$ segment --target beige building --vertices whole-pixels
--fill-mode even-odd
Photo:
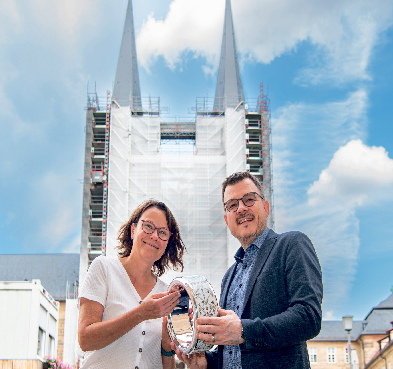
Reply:
[[[377,353],[370,362],[366,366],[367,369],[393,369],[393,327],[387,333],[387,335],[378,341],[379,349]]]
[[[354,321],[351,333],[351,345],[352,369],[393,369],[392,325],[393,321],[393,293],[388,298],[372,309],[363,321]],[[308,347],[310,358],[311,368],[320,369],[339,369],[350,368],[348,357],[348,334],[344,329],[342,321],[323,321],[321,331],[319,335],[308,342]]]

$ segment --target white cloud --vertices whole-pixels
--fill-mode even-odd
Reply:
[[[345,100],[320,104],[312,104],[298,103],[282,107],[273,113],[274,118],[273,123],[274,170],[278,173],[289,168],[296,168],[302,172],[302,167],[296,167],[297,162],[304,163],[303,169],[307,167],[307,172],[300,177],[291,175],[291,180],[295,183],[302,181],[311,181],[319,175],[321,168],[326,167],[337,149],[351,140],[360,138],[365,140],[367,127],[366,112],[368,104],[368,97],[365,89],[360,89],[348,95]],[[275,181],[281,181],[280,177],[275,176]],[[287,184],[288,176],[284,176]]]
[[[181,64],[181,54],[186,51],[192,52],[196,56],[203,56],[207,58],[209,64],[217,64],[217,53],[222,35],[222,29],[224,14],[224,0],[217,0],[213,2],[209,0],[201,0],[197,2],[189,0],[175,0],[171,3],[169,12],[164,20],[156,20],[151,14],[143,24],[137,38],[137,48],[138,62],[147,69],[158,56],[164,57],[170,68],[174,68],[176,64]]]
[[[328,310],[330,311],[325,312],[323,318],[323,320],[334,320],[336,319],[334,313],[334,311],[332,310]]]
[[[381,190],[385,195],[393,193],[393,160],[388,157],[388,154],[383,147],[367,147],[360,139],[350,141],[339,149],[334,155],[328,167],[321,172],[318,180],[313,183],[307,192],[309,196],[309,203],[314,206],[333,201],[337,201],[347,207],[352,207],[363,204],[367,200],[374,199],[381,196]]]
[[[299,75],[298,82],[303,84],[324,82],[332,80],[337,83],[360,79],[370,79],[367,69],[372,49],[378,41],[379,34],[393,24],[393,3],[389,0],[377,0],[373,3],[366,0],[284,0],[266,1],[248,0],[238,1],[232,0],[234,22],[238,51],[242,54],[242,58],[264,63],[269,63],[275,58],[292,51],[296,52],[297,45],[305,40],[315,46],[314,55],[310,56],[310,64]],[[189,51],[198,56],[205,56],[207,60],[206,72],[211,73],[218,67],[218,58],[223,25],[224,0],[207,1],[173,0],[167,17],[163,20],[157,20],[152,16],[143,24],[137,38],[138,57],[141,65],[147,69],[158,56],[164,57],[171,69],[181,62],[183,53]]]
[[[299,76],[298,82],[303,84],[324,82],[332,80],[339,83],[350,80],[369,79],[367,68],[372,49],[378,41],[379,34],[393,24],[393,3],[389,0],[378,0],[372,3],[366,0],[286,0],[263,2],[252,0],[247,0],[233,3],[235,24],[247,25],[236,28],[238,39],[239,50],[258,62],[269,63],[275,58],[291,51],[295,52],[299,43],[306,41],[315,46],[315,51],[310,56],[310,63]]]
[[[343,202],[326,201],[321,205],[315,206],[310,203],[307,191],[323,170],[327,168],[338,150],[354,140],[365,139],[365,132],[367,125],[366,112],[368,101],[367,92],[361,89],[350,94],[344,100],[322,104],[293,104],[271,112],[274,118],[272,130],[275,203],[275,227],[278,232],[293,230],[301,230],[309,236],[315,247],[322,266],[324,285],[324,311],[335,310],[349,295],[351,284],[355,277],[359,245],[359,223],[354,207],[349,207]]]

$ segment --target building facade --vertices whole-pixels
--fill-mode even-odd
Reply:
[[[393,293],[388,298],[372,309],[363,321],[354,321],[350,335],[351,343],[352,369],[366,369],[370,368],[381,369],[393,369],[392,327],[393,321]],[[311,368],[320,369],[350,369],[348,353],[348,337],[347,333],[344,329],[342,321],[326,321],[322,321],[322,328],[320,334],[316,337],[308,342],[308,346]]]
[[[379,349],[370,362],[367,364],[366,369],[393,369],[393,327],[387,333],[387,335],[378,341]]]
[[[0,336],[0,359],[4,360],[6,359],[43,360],[44,356],[57,356],[59,305],[42,285],[40,279],[33,279],[32,281],[10,282],[0,282],[0,310],[2,313],[0,316],[0,324],[2,333]]]
[[[66,312],[70,310],[69,306],[75,305],[77,295],[79,272],[79,262],[80,258],[79,254],[38,254],[14,255],[1,255],[0,262],[0,283],[10,286],[31,286],[33,280],[40,280],[40,285],[56,302],[58,312],[55,343],[56,349],[55,351],[60,360],[73,364],[75,361],[75,334],[71,337],[72,342],[65,343],[64,338],[67,334],[65,325],[66,320],[74,326],[76,326],[76,318],[68,316]],[[12,314],[16,311],[12,304],[12,299],[1,299],[1,312],[8,312],[2,316],[14,326],[21,323],[22,320],[18,319],[18,314]],[[49,336],[48,330],[42,325],[41,329],[46,332],[43,338],[42,347],[45,349],[44,356],[53,351],[52,340]],[[27,340],[26,321],[23,330],[24,337],[14,343]],[[16,359],[9,350],[7,359]],[[17,295],[17,292],[11,293],[8,290],[8,296]],[[27,292],[19,292],[19,295],[28,296]],[[36,340],[38,334],[34,333],[33,335]],[[53,331],[50,336],[55,337]],[[37,344],[35,348],[37,358]],[[17,309],[21,308],[18,303]],[[72,332],[73,328],[67,329]],[[45,310],[50,310],[44,306]],[[2,337],[6,339],[6,334]],[[4,327],[1,323],[0,327]]]
[[[82,283],[90,262],[99,255],[117,256],[116,250],[118,230],[140,203],[149,198],[155,198],[166,203],[177,219],[186,249],[184,275],[202,274],[207,278],[218,295],[222,278],[240,244],[229,234],[223,218],[224,212],[221,200],[221,183],[230,173],[247,170],[259,177],[265,187],[265,194],[272,207],[272,188],[270,146],[270,119],[267,100],[261,84],[261,95],[250,102],[244,99],[237,57],[233,20],[230,0],[226,0],[225,17],[217,85],[215,97],[197,99],[193,119],[181,122],[168,122],[161,118],[160,98],[142,98],[140,92],[131,0],[129,1],[113,93],[109,93],[104,103],[95,95],[89,95],[86,119],[86,138],[81,247],[80,279]],[[174,152],[166,149],[168,142],[177,143],[180,148],[184,142],[191,143],[191,150]],[[273,228],[273,217],[272,212],[267,224]],[[181,273],[175,272],[168,275],[169,279]]]

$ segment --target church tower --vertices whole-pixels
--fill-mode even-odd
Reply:
[[[82,284],[88,266],[94,258],[101,254],[116,257],[117,234],[120,227],[140,203],[149,198],[155,198],[166,203],[177,219],[186,249],[184,275],[200,274],[205,276],[219,295],[221,279],[228,267],[234,261],[233,256],[240,245],[229,232],[223,219],[224,211],[221,199],[221,183],[230,173],[248,170],[263,182],[267,199],[272,206],[270,143],[270,118],[262,86],[260,96],[252,102],[245,101],[240,76],[230,0],[226,0],[224,27],[216,93],[215,98],[197,98],[194,120],[190,122],[160,122],[161,109],[159,99],[141,98],[136,53],[131,0],[129,0],[115,83],[112,97],[108,92],[107,100],[103,106],[96,95],[89,95],[86,119],[86,139],[81,248],[80,280]],[[164,143],[173,142],[181,143],[183,139],[192,142],[192,149],[187,154],[165,150]],[[174,271],[167,276],[168,280],[181,274]],[[268,227],[273,227],[273,215],[268,217]]]

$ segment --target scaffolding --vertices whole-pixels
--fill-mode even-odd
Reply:
[[[260,95],[257,100],[256,109],[250,109],[248,104],[245,105],[245,120],[246,158],[247,160],[246,169],[260,180],[263,186],[265,196],[270,205],[271,212],[267,222],[269,227],[273,229],[274,225],[273,206],[272,177],[271,142],[270,111],[269,113],[268,99],[264,92],[263,85],[261,82],[260,87]]]
[[[232,262],[239,243],[230,233],[223,219],[224,211],[221,200],[221,184],[225,177],[235,172],[248,170],[262,181],[267,201],[272,205],[271,142],[270,117],[267,98],[261,85],[261,93],[257,99],[240,102],[236,108],[227,108],[224,113],[217,114],[213,109],[213,103],[207,105],[208,99],[197,99],[194,122],[189,119],[160,119],[159,98],[154,105],[151,98],[146,99],[149,103],[137,112],[130,106],[119,107],[114,100],[110,105],[110,94],[107,95],[107,107],[105,111],[98,111],[99,100],[90,98],[91,112],[90,161],[86,167],[89,172],[87,259],[87,265],[98,255],[116,256],[117,236],[121,226],[140,203],[149,198],[155,198],[166,203],[170,208],[178,221],[183,239],[188,251],[185,256],[185,274],[204,274],[218,293],[222,276]],[[169,142],[180,145],[186,141],[188,145],[183,151],[162,149]],[[272,211],[268,221],[269,227],[273,227],[273,216]],[[171,276],[180,275],[175,272]]]

